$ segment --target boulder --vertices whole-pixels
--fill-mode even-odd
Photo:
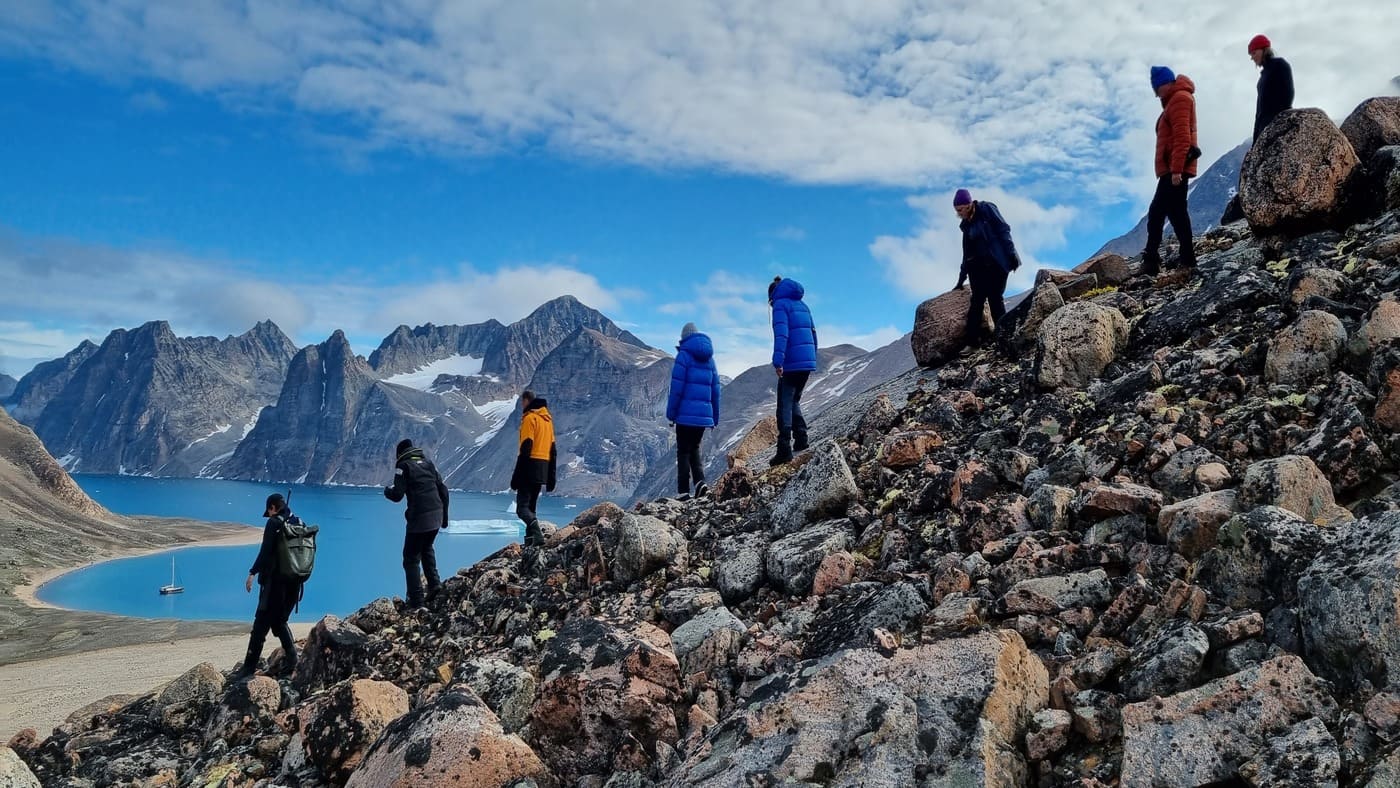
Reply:
[[[478,697],[482,699],[496,716],[502,729],[507,733],[516,733],[524,727],[535,698],[537,683],[534,675],[516,666],[497,659],[481,658],[469,661],[457,666],[453,679],[454,684],[466,685]]]
[[[860,593],[851,594],[817,614],[809,626],[807,643],[803,652],[805,658],[818,658],[845,648],[867,647],[874,643],[873,633],[878,630],[894,633],[902,633],[918,622],[928,610],[928,605],[915,587],[907,581],[868,589]]]
[[[760,454],[776,444],[778,435],[776,415],[769,415],[755,423],[727,455],[728,468],[746,467]]]
[[[6,746],[0,746],[0,788],[42,788],[41,784],[25,762],[10,748]]]
[[[754,491],[754,482],[753,472],[743,466],[736,466],[727,470],[718,477],[712,488],[712,494],[717,501],[723,502],[751,496]]]
[[[894,433],[886,437],[881,447],[880,457],[882,466],[893,469],[902,469],[911,467],[923,461],[926,454],[932,449],[943,445],[943,440],[937,432],[926,430],[915,430]]]
[[[1044,760],[1058,753],[1068,745],[1073,719],[1069,712],[1056,709],[1045,709],[1035,714],[1026,740],[1027,753],[1032,760]]]
[[[306,638],[295,673],[294,681],[299,691],[308,692],[335,684],[350,677],[371,675],[374,671],[369,665],[369,639],[361,629],[332,615],[327,615],[316,624]]]
[[[1030,298],[1030,302],[1025,318],[1017,330],[1015,343],[1018,347],[1027,348],[1032,347],[1035,343],[1042,325],[1047,318],[1064,306],[1065,301],[1059,290],[1054,284],[1047,282],[1036,286]]]
[[[1277,506],[1313,522],[1329,519],[1338,513],[1332,486],[1310,457],[1299,455],[1287,455],[1253,463],[1246,470],[1239,494],[1238,504],[1241,510],[1249,510],[1259,506]]]
[[[1329,481],[1335,494],[1346,494],[1365,485],[1378,475],[1386,462],[1384,452],[1370,434],[1370,427],[1355,402],[1365,403],[1370,394],[1358,383],[1342,373],[1334,384],[1332,401],[1308,438],[1292,448],[1293,453],[1309,457]],[[1341,508],[1335,506],[1319,514],[1323,519],[1350,518]],[[1354,385],[1351,390],[1360,391],[1361,396],[1354,397],[1344,393],[1338,396],[1334,393],[1343,391],[1349,380]]]
[[[967,315],[971,304],[971,289],[966,288],[959,290],[953,290],[923,302],[917,307],[911,341],[913,353],[918,364],[925,367],[939,366],[956,356],[965,343]],[[994,328],[989,311],[984,311],[983,323],[986,330],[990,331]]]
[[[833,440],[826,440],[815,446],[809,459],[794,474],[772,504],[772,532],[778,536],[795,533],[809,523],[824,517],[843,516],[849,503],[858,499],[860,492],[840,446]]]
[[[688,562],[688,542],[682,533],[656,517],[627,513],[622,518],[618,528],[618,540],[611,565],[614,579],[624,585],[641,579],[660,569],[674,568],[684,570]]]
[[[712,569],[717,587],[726,603],[736,604],[748,599],[762,586],[766,578],[765,567],[768,544],[767,537],[761,533],[743,533],[722,539],[717,547],[715,560]]]
[[[1358,350],[1368,355],[1378,350],[1383,346],[1400,337],[1400,301],[1388,298],[1378,302],[1357,333]]]
[[[202,727],[208,714],[223,693],[225,682],[223,674],[213,664],[205,662],[193,667],[162,689],[151,708],[154,719],[168,732],[178,736]]]
[[[1001,603],[1008,614],[1032,613],[1037,614],[1053,614],[1063,610],[1081,607],[1104,608],[1111,599],[1111,590],[1106,572],[1102,569],[1094,569],[1088,572],[1076,573],[1070,575],[1033,578],[1018,582],[1003,596]]]
[[[768,549],[766,559],[766,572],[769,580],[779,591],[794,595],[810,594],[816,573],[823,560],[830,554],[850,549],[854,539],[853,527],[849,520],[841,519],[822,522],[773,542]]]
[[[1155,486],[1174,499],[1189,498],[1221,484],[1215,474],[1223,474],[1227,480],[1230,475],[1222,460],[1207,449],[1197,446],[1192,446],[1177,452],[1151,476]],[[1203,468],[1207,469],[1204,474],[1199,471]]]
[[[232,746],[245,745],[261,734],[262,730],[271,723],[280,709],[283,696],[280,684],[275,679],[265,676],[256,676],[244,681],[234,682],[230,684],[205,730],[205,743],[220,739]]]
[[[1155,695],[1166,695],[1188,689],[1195,684],[1210,647],[1209,638],[1203,630],[1186,622],[1177,622],[1166,626],[1134,648],[1129,666],[1123,676],[1121,683],[1123,693],[1129,701],[1143,701]]]
[[[654,626],[586,617],[569,620],[546,645],[539,667],[542,686],[530,716],[530,739],[535,751],[562,784],[573,785],[581,775],[643,770],[652,764],[659,745],[674,745],[680,737],[673,705],[679,701],[682,689],[680,666],[668,636]]]
[[[1302,307],[1308,299],[1314,296],[1336,301],[1346,290],[1348,279],[1342,272],[1319,266],[1313,266],[1300,269],[1291,274],[1289,280],[1289,301],[1296,308]]]
[[[1082,388],[1099,375],[1126,345],[1128,328],[1125,318],[1115,309],[1088,302],[1067,304],[1047,318],[1040,328],[1034,365],[1035,380],[1042,388],[1053,389],[1065,387]]]
[[[1349,689],[1367,685],[1380,689],[1400,687],[1389,680],[1392,674],[1400,678],[1400,606],[1395,593],[1400,580],[1400,512],[1383,512],[1343,527],[1335,540],[1322,548],[1297,581],[1298,609],[1305,651],[1310,664],[1318,673]]]
[[[1195,581],[1211,593],[1213,601],[1240,609],[1252,608],[1266,610],[1280,604],[1287,604],[1296,598],[1296,579],[1331,538],[1327,531],[1302,519],[1288,510],[1270,506],[1261,506],[1231,519],[1219,528],[1216,536],[1217,546],[1209,551],[1197,562]]]
[[[530,747],[516,735],[506,733],[487,705],[466,687],[458,686],[441,692],[431,701],[387,726],[346,784],[348,788],[454,788],[460,786],[550,785],[551,774]]]
[[[391,682],[361,679],[340,683],[324,696],[298,708],[298,718],[307,760],[336,781],[344,780],[359,766],[366,752],[390,722],[408,713],[411,700],[406,692]]]
[[[1158,532],[1176,552],[1192,560],[1199,557],[1216,545],[1216,538],[1219,528],[1233,516],[1236,510],[1238,495],[1236,490],[1219,490],[1165,506],[1160,512],[1157,523]]]
[[[1162,494],[1150,487],[1124,482],[1115,484],[1104,484],[1096,486],[1086,492],[1078,507],[1080,516],[1091,520],[1128,515],[1139,515],[1150,521],[1157,519],[1162,503]]]
[[[1320,109],[1295,109],[1283,112],[1265,129],[1246,155],[1240,177],[1241,205],[1252,229],[1258,235],[1282,234],[1296,236],[1323,229],[1337,222],[1344,208],[1344,189],[1360,161],[1347,138]]]
[[[839,551],[828,555],[823,559],[814,576],[812,588],[812,594],[818,596],[824,596],[848,584],[854,579],[856,567],[854,555],[845,551]]]
[[[392,599],[382,596],[349,616],[347,622],[367,634],[372,634],[397,624],[400,619],[400,614]]]
[[[1271,739],[1265,749],[1241,767],[1240,774],[1250,785],[1262,788],[1284,788],[1288,786],[1336,786],[1341,769],[1341,756],[1338,745],[1324,722],[1315,716],[1293,725],[1284,735]]]
[[[1236,311],[1248,311],[1264,304],[1277,302],[1276,284],[1265,268],[1266,261],[1260,248],[1252,244],[1240,244],[1230,250],[1214,256],[1208,266],[1201,267],[1197,274],[1203,280],[1200,287],[1179,289],[1170,296],[1170,301],[1145,314],[1133,325],[1133,346],[1147,345],[1153,347],[1184,340],[1203,328],[1218,324]]]
[[[1048,678],[1044,667],[1014,632],[1003,630],[896,651],[889,659],[870,649],[847,650],[803,665],[796,671],[771,677],[755,690],[753,698],[709,733],[704,744],[671,776],[669,784],[715,788],[749,784],[752,775],[763,775],[768,783],[798,783],[889,788],[919,784],[937,774],[938,785],[1025,786],[1031,776],[1020,746],[1034,716],[1048,701]]]
[[[1026,508],[1027,517],[1034,528],[1048,531],[1063,530],[1067,528],[1075,497],[1074,489],[1050,484],[1042,484],[1030,494]]]
[[[1367,162],[1383,147],[1400,144],[1400,97],[1385,96],[1367,99],[1357,106],[1343,122],[1340,129],[1360,161]]]
[[[1347,333],[1341,321],[1332,314],[1318,310],[1309,310],[1302,313],[1294,323],[1282,331],[1270,341],[1265,361],[1265,378],[1270,382],[1299,387],[1307,386],[1331,375],[1331,370],[1346,343]]]
[[[671,634],[674,654],[680,660],[685,675],[707,672],[728,662],[738,651],[747,632],[747,626],[725,607],[719,607],[701,613],[675,629]]]
[[[1122,711],[1123,737],[1122,788],[1148,788],[1226,784],[1239,778],[1241,766],[1268,752],[1272,739],[1287,735],[1292,726],[1309,718],[1334,719],[1339,710],[1325,683],[1316,678],[1298,656],[1284,655],[1205,685],[1175,695],[1129,704]]]
[[[1127,260],[1120,255],[1113,253],[1104,253],[1096,256],[1075,267],[1073,272],[1081,274],[1095,274],[1100,285],[1117,285],[1127,281],[1131,276],[1131,269]]]

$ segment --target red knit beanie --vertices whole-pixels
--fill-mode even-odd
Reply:
[[[1260,33],[1251,39],[1248,46],[1248,51],[1252,52],[1256,50],[1267,49],[1271,47],[1271,43],[1268,37]]]

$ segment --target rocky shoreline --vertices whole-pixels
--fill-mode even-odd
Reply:
[[[1360,219],[1340,202],[1366,180],[1347,172],[1305,216],[1289,215],[1276,182],[1273,204],[1246,189],[1245,213],[1275,233],[1257,238],[1244,223],[1218,228],[1198,241],[1199,272],[1148,278],[1120,256],[1094,258],[1075,272],[1047,272],[999,337],[1013,359],[987,349],[964,358],[946,354],[949,298],[922,310],[914,350],[941,365],[901,381],[900,394],[866,397],[793,465],[756,471],[738,465],[715,482],[709,500],[596,506],[548,538],[540,576],[522,576],[517,545],[458,572],[427,612],[381,598],[343,621],[329,616],[311,630],[292,679],[237,681],[206,663],[157,692],[88,707],[49,736],[23,735],[9,744],[43,785],[416,786],[612,787],[773,785],[878,786],[1391,786],[1400,778],[1400,616],[1400,171],[1361,173],[1395,187],[1382,210]],[[1300,160],[1336,149],[1308,137],[1333,133],[1308,116],[1275,154]]]

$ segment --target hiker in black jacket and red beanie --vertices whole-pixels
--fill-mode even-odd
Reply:
[[[397,445],[394,483],[384,489],[384,496],[395,503],[408,498],[406,512],[406,532],[403,550],[403,564],[406,580],[406,598],[409,608],[417,608],[436,597],[441,586],[435,555],[434,544],[438,531],[448,527],[448,490],[435,466],[427,459],[422,450],[413,446],[410,440],[404,439]],[[427,594],[425,598],[419,571],[420,562],[427,585]]]
[[[1293,107],[1294,87],[1291,66],[1282,58],[1277,56],[1268,37],[1261,34],[1254,37],[1249,43],[1249,56],[1260,69],[1260,76],[1257,86],[1258,93],[1253,138],[1256,142],[1265,128],[1282,112]]]

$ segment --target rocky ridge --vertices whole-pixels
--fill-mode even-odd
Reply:
[[[597,506],[549,535],[539,576],[522,576],[514,544],[451,578],[430,611],[381,598],[344,621],[327,616],[309,636],[292,680],[231,682],[215,666],[200,666],[160,692],[83,711],[49,737],[22,736],[10,744],[44,784],[651,786],[811,785],[1170,786],[1395,785],[1400,759],[1400,612],[1392,592],[1400,559],[1400,449],[1393,435],[1400,406],[1400,199],[1379,215],[1313,234],[1256,236],[1241,222],[1200,238],[1198,276],[1135,277],[1133,261],[1100,259],[1039,283],[1057,294],[1004,326],[1003,344],[1033,348],[1013,360],[984,349],[842,404],[842,425],[788,467],[727,471],[708,500]],[[1314,147],[1280,144],[1277,158],[1307,158]]]

